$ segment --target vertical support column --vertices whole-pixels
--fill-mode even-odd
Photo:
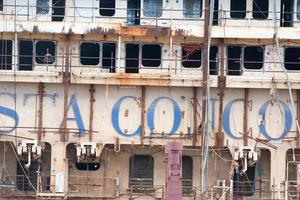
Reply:
[[[145,90],[145,86],[140,86],[142,87],[141,90],[142,90],[141,93],[142,93],[141,96],[141,103],[140,101],[141,105],[141,129],[140,140],[141,144],[144,144],[145,130],[145,94],[146,96],[145,92],[146,88]]]
[[[224,60],[224,47],[225,49],[224,43],[224,39],[221,39],[220,42],[220,60],[219,64],[220,68],[220,75],[218,78],[219,96],[219,106],[218,125],[218,131],[216,135],[215,144],[216,147],[218,148],[223,146],[224,144],[224,136],[222,123],[223,117],[223,113],[224,95],[224,90],[226,86],[226,78],[224,75],[224,67],[225,69]]]
[[[92,142],[93,138],[93,127],[94,111],[94,104],[95,100],[94,96],[95,90],[93,83],[92,85],[91,83],[89,91],[90,93],[90,109],[89,124],[89,141]]]
[[[197,99],[198,93],[197,87],[194,87],[193,90],[193,131],[192,140],[193,146],[197,146],[196,145],[198,141],[198,122],[197,118],[198,110],[197,112],[198,108],[198,103]]]
[[[300,122],[300,90],[297,90],[297,118],[299,124]],[[298,148],[300,145],[300,136],[299,138],[300,134],[298,129],[297,139],[297,143],[296,141]]]
[[[245,88],[244,95],[244,106],[243,123],[243,144],[244,146],[248,146],[248,109],[249,89],[247,88]]]
[[[70,36],[69,33],[66,37],[67,41],[66,49],[65,66],[63,71],[63,75],[64,93],[64,104],[63,121],[61,133],[61,141],[63,142],[67,142],[69,134],[67,128],[67,110],[69,95],[70,74],[70,56],[71,52],[70,47]]]
[[[37,137],[38,142],[40,142],[42,137],[43,131],[43,98],[45,93],[44,89],[44,85],[41,81],[39,84],[38,94],[39,96],[39,100],[38,117],[38,128],[37,133],[38,139]]]
[[[182,200],[182,148],[183,148],[181,143],[177,142],[168,142],[165,149],[166,163],[166,200]]]

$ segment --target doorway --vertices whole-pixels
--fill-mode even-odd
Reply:
[[[53,0],[52,3],[52,21],[63,21],[65,16],[65,0]]]
[[[141,5],[140,0],[128,0],[127,3],[127,24],[130,25],[140,25],[140,19],[141,9]]]
[[[280,21],[280,26],[283,27],[292,27],[293,25],[293,20],[294,4],[294,0],[281,0],[281,4]]]

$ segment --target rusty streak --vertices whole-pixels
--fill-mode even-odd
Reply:
[[[244,101],[244,107],[243,124],[243,131],[244,135],[243,140],[243,144],[244,146],[248,146],[248,109],[249,89],[247,88],[245,88]]]
[[[140,138],[141,144],[144,144],[145,132],[145,100],[146,90],[145,86],[142,86],[141,89],[142,89],[141,94],[142,92],[141,97],[141,131]]]
[[[40,142],[42,137],[43,129],[43,99],[45,91],[44,90],[44,85],[41,81],[39,84],[38,94],[39,96],[39,101],[38,118],[38,131],[37,129],[38,141]]]
[[[91,84],[90,87],[89,91],[90,93],[90,111],[89,126],[89,141],[91,142],[93,139],[93,124],[94,112],[94,108],[95,96],[94,98],[95,89],[93,84]]]
[[[196,146],[198,140],[197,136],[198,130],[197,113],[198,104],[197,99],[198,94],[197,87],[194,87],[193,90],[193,134],[192,139],[193,139],[192,143],[193,141],[193,146]]]

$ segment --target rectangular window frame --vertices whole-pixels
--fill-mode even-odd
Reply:
[[[37,66],[56,66],[57,60],[57,41],[53,40],[34,40],[33,43],[34,44],[33,47],[33,64],[34,66],[32,67]],[[53,42],[55,46],[55,52],[54,59],[55,59],[53,63],[49,64],[51,63],[48,64],[38,63],[36,61],[37,57],[36,50],[36,45],[39,41],[40,42],[42,41],[49,42]]]
[[[253,0],[252,9],[252,15],[253,19],[258,20],[265,20],[269,18],[270,3],[269,0],[264,0],[267,1],[268,7],[268,9],[266,11],[262,10],[257,6],[259,5],[255,2],[257,1],[261,2],[263,0]],[[254,8],[255,6],[258,7],[258,8],[261,12],[256,13],[254,12]],[[264,17],[259,17],[259,16],[263,16]]]
[[[101,3],[103,3],[102,0],[99,0],[99,15],[103,17],[110,17],[115,16],[116,12],[116,0],[109,0],[107,1],[113,2],[114,7],[112,8],[113,7],[109,8],[105,7],[103,8],[101,7]],[[109,12],[108,13],[112,12],[112,14],[105,14],[105,12]],[[104,4],[107,3],[106,1]]]
[[[13,64],[14,50],[14,41],[10,39],[1,39],[0,41],[9,42],[11,43],[11,52],[8,52],[11,54],[7,54],[7,50],[8,48],[6,43],[5,48],[6,46],[5,52],[1,51],[3,52],[0,51],[0,60],[1,62],[3,57],[4,59],[5,60],[9,59],[10,62],[7,64],[1,64],[0,67],[0,71],[7,70],[11,71],[12,69],[13,71],[14,62]],[[2,43],[0,43],[1,47],[2,49]],[[9,58],[4,58],[4,57],[8,57]],[[2,67],[3,65],[3,69]],[[9,68],[11,69],[8,69]]]
[[[296,14],[297,16],[296,15],[297,20],[300,20],[300,0],[297,0],[296,5]]]
[[[45,5],[39,6],[38,5],[38,1],[39,1],[41,0],[36,0],[36,14],[39,15],[45,15],[50,14],[50,9],[51,11],[50,6],[50,2],[51,4],[50,0],[47,0],[47,7],[43,6]]]
[[[4,0],[0,0],[0,13],[4,12]]]
[[[158,18],[162,16],[163,12],[163,9],[164,5],[163,7],[164,1],[162,0],[144,0],[143,3],[143,16],[149,18]],[[146,1],[149,1],[149,4],[150,4],[151,1],[159,1],[161,2],[161,8],[157,9],[156,4],[155,4],[155,8],[152,8],[154,5],[148,5],[148,7],[145,6],[147,6]],[[153,2],[151,3],[154,4]]]
[[[200,69],[202,68],[203,58],[203,45],[201,44],[181,44],[181,67],[184,69],[188,69],[193,70],[191,69],[197,70],[195,69]],[[186,67],[183,65],[184,61],[182,56],[183,52],[183,47],[185,46],[199,46],[201,51],[201,55],[200,66],[198,67]],[[193,61],[189,61],[192,62],[197,62],[197,60],[191,60]]]
[[[243,0],[245,1],[245,11],[243,10],[244,11],[237,10],[239,11],[233,11],[232,8],[232,3],[233,1],[238,2],[235,0],[231,0],[230,3],[230,18],[232,19],[241,20],[246,19],[247,13],[247,0]],[[244,16],[240,17],[236,16],[240,13],[242,12]]]
[[[110,69],[110,73],[114,73],[116,69],[117,52],[119,47],[118,48],[117,42],[113,41],[92,41],[89,40],[85,41],[80,41],[78,50],[79,52],[78,51],[79,58],[78,56],[79,62],[80,67],[85,67],[89,66],[96,67],[102,70],[106,70],[109,68],[103,68],[103,44],[107,43],[111,44],[115,44],[115,64],[114,69]],[[99,63],[96,65],[85,65],[81,63],[81,44],[83,44],[84,43],[95,43],[99,44]]]
[[[201,19],[203,14],[203,6],[204,8],[203,3],[204,1],[203,0],[199,0],[200,2],[200,6],[199,15],[198,17],[198,13],[194,12],[199,10],[194,10],[193,8],[193,14],[187,14],[190,13],[186,8],[186,4],[188,4],[184,2],[188,1],[190,0],[183,0],[182,9],[183,7],[183,17],[187,19]],[[196,1],[198,0],[193,0]]]
[[[284,60],[284,68],[290,72],[295,72],[300,71],[300,66],[299,69],[294,69],[296,70],[292,69],[288,69],[286,66],[285,56],[286,58],[285,53],[286,55],[286,49],[289,48],[299,48],[300,50],[300,46],[284,46],[283,54]],[[299,61],[299,67],[300,65],[300,59]]]

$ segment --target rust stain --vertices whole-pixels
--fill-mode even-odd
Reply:
[[[187,36],[188,34],[186,30],[182,29],[178,29],[174,30],[174,35],[177,36]]]
[[[87,31],[87,34],[90,34],[88,33],[93,34],[117,34],[118,32],[118,30],[114,28],[109,28],[95,27],[96,28],[92,28]]]
[[[134,26],[136,27],[121,27],[121,29],[119,31],[120,34],[125,35],[142,36],[170,36],[171,34],[171,29],[167,27],[139,27]]]

